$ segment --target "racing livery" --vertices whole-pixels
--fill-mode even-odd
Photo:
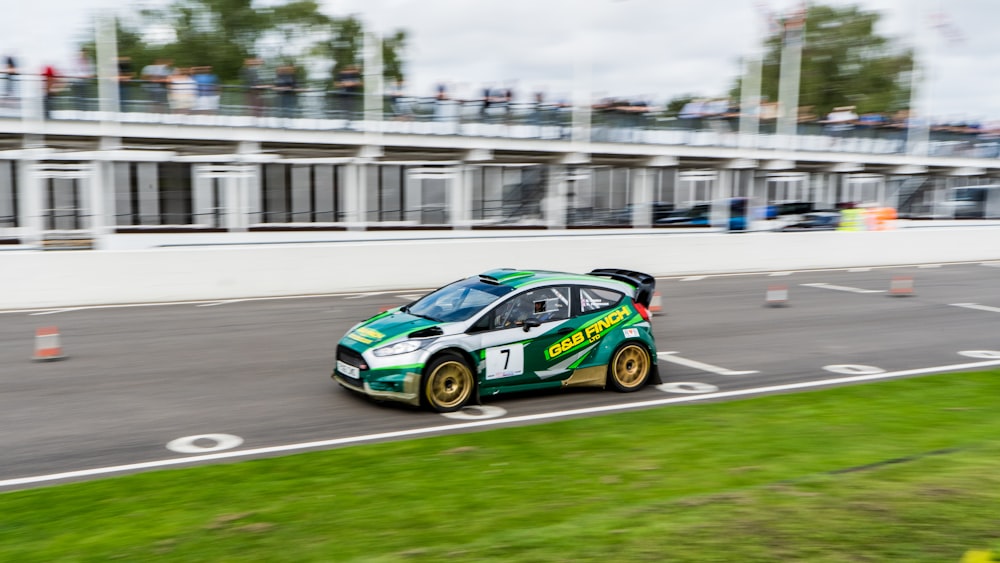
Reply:
[[[622,269],[597,269],[585,275],[557,272],[496,269],[446,285],[406,305],[380,313],[352,327],[338,343],[333,379],[345,388],[378,399],[426,406],[438,412],[455,411],[482,396],[552,387],[575,386],[609,387],[621,392],[637,391],[650,379],[657,379],[656,352],[648,308],[655,289],[655,279],[648,274]]]

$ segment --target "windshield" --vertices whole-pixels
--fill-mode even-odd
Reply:
[[[512,291],[513,287],[485,283],[476,278],[468,278],[439,289],[425,296],[402,310],[407,313],[440,322],[454,322],[463,321],[468,319],[506,294]]]

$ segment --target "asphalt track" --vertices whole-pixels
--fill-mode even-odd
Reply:
[[[422,291],[127,306],[91,307],[0,312],[0,491],[158,468],[243,459],[361,443],[597,414],[632,408],[669,408],[669,403],[731,399],[764,393],[805,391],[820,386],[1000,366],[1000,263],[969,263],[882,268],[682,277],[658,279],[664,309],[653,318],[664,384],[630,394],[584,389],[492,397],[455,419],[401,405],[376,405],[342,389],[330,379],[335,343],[351,325],[384,307],[402,304]],[[57,326],[65,361],[33,362],[36,328]],[[913,295],[890,296],[893,277],[913,277]],[[768,289],[772,298],[788,297],[784,307],[767,304]]]

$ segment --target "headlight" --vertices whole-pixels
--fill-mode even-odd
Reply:
[[[407,340],[379,348],[374,350],[374,355],[380,357],[396,355],[408,353],[415,351],[421,348],[426,344],[430,342],[429,340]]]

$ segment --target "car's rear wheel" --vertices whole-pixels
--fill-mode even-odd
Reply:
[[[454,412],[466,405],[472,397],[475,389],[475,382],[471,368],[460,356],[453,354],[443,354],[429,363],[426,369],[422,384],[423,395],[426,405],[437,412]]]
[[[645,347],[637,343],[627,343],[616,350],[608,367],[608,384],[615,390],[621,392],[630,392],[638,390],[646,383],[651,371],[651,360],[649,352]]]

